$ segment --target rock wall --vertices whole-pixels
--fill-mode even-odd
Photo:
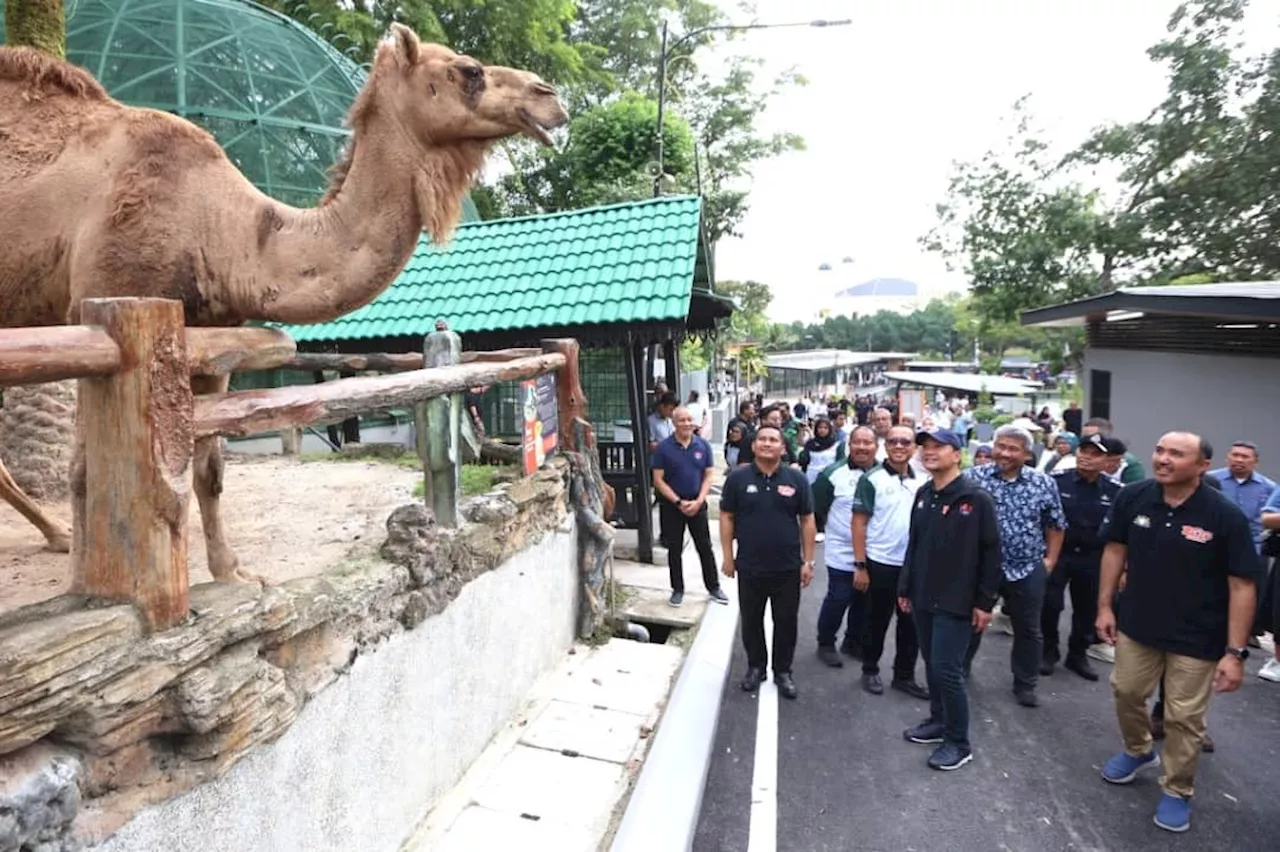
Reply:
[[[355,689],[344,683],[363,656],[375,657],[440,613],[472,582],[574,525],[566,509],[566,472],[559,460],[538,473],[467,502],[462,512],[466,522],[456,531],[439,528],[421,503],[400,507],[389,517],[382,561],[347,566],[342,570],[265,589],[232,584],[204,584],[191,589],[192,618],[177,628],[147,637],[135,609],[66,596],[0,615],[0,852],[62,852],[107,838],[142,809],[219,779],[249,753],[270,754],[260,747],[288,731],[310,700],[326,689]],[[564,636],[553,639],[562,651],[571,639],[577,569],[571,548],[565,551],[559,580],[570,587],[562,613],[547,613],[553,623],[564,621]],[[469,663],[465,659],[433,659],[432,650],[417,642],[417,677],[430,679],[438,669]],[[252,848],[197,836],[180,848]],[[358,730],[380,720],[352,718],[338,721]],[[359,841],[349,848],[376,849]]]

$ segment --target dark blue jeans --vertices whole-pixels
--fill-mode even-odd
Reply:
[[[973,632],[970,618],[961,618],[947,613],[929,612],[913,603],[912,614],[922,657],[925,664],[931,706],[930,721],[943,724],[945,740],[968,750],[969,708],[963,666]]]
[[[841,621],[847,618],[846,629],[843,645],[860,646],[862,642],[867,609],[867,597],[865,593],[856,592],[853,586],[853,573],[828,568],[828,587],[817,619],[817,642],[819,646],[834,646]]]

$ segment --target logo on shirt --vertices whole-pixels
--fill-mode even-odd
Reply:
[[[695,459],[696,460],[701,461],[703,457],[703,453],[699,450],[695,450],[693,454]]]
[[[746,493],[751,494],[758,493],[758,487],[754,484],[748,484],[745,490]]]
[[[959,512],[962,516],[967,516],[971,515],[972,511],[972,504],[965,502],[959,504],[958,508]]]
[[[778,494],[784,497],[790,497],[795,495],[796,490],[793,486],[785,485],[780,485],[777,489]]]
[[[1213,533],[1200,527],[1189,525],[1183,525],[1181,529],[1182,536],[1188,540],[1201,544],[1209,543],[1214,537]]]
[[[1135,516],[1133,522],[1134,526],[1145,528],[1149,528],[1151,524],[1150,518],[1147,515],[1139,515]]]

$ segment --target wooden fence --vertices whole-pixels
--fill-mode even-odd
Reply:
[[[334,356],[298,354],[293,340],[279,330],[260,328],[185,328],[181,303],[170,299],[85,299],[81,311],[82,325],[0,330],[0,387],[78,378],[77,443],[83,447],[83,488],[73,480],[73,592],[138,604],[152,630],[164,630],[186,619],[189,608],[187,534],[194,440],[216,436],[237,436],[335,421],[372,411],[413,405],[419,413],[419,451],[424,461],[428,499],[441,523],[455,523],[460,493],[460,449],[457,434],[463,392],[469,387],[556,373],[561,443],[574,440],[576,418],[585,416],[578,371],[578,343],[571,339],[547,340],[541,349],[462,353],[458,336],[446,330],[428,335],[423,355]],[[346,378],[320,384],[192,396],[190,377],[275,368],[328,369],[331,363],[348,370],[395,370],[394,374]]]

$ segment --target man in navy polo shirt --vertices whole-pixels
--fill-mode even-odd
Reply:
[[[685,528],[689,530],[701,562],[702,574],[710,599],[726,605],[729,599],[720,588],[710,534],[706,501],[714,468],[714,457],[709,444],[694,433],[695,424],[691,412],[685,408],[676,408],[672,415],[674,433],[659,443],[652,458],[654,489],[658,496],[661,539],[667,550],[672,593],[669,600],[670,606],[677,607],[683,603],[684,587],[682,556]]]

